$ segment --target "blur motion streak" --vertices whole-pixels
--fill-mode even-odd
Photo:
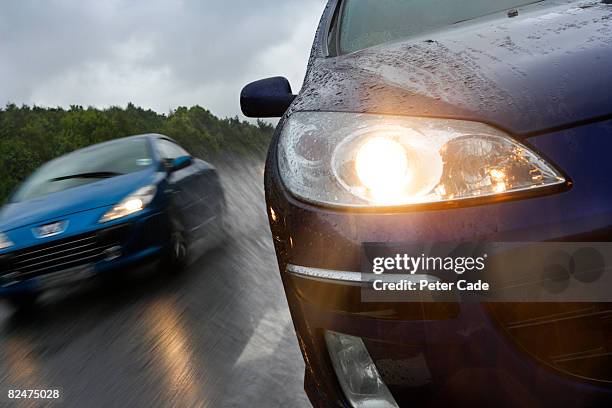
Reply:
[[[279,279],[274,272],[275,262],[265,213],[260,160],[252,159],[250,164],[236,163],[229,167],[218,164],[233,221],[231,235],[222,249],[214,250],[196,261],[179,277],[167,278],[146,269],[127,276],[110,289],[96,284],[77,288],[67,294],[51,294],[41,300],[42,306],[34,312],[13,314],[4,304],[0,307],[0,405],[5,404],[6,389],[59,388],[62,396],[62,406],[134,406],[138,407],[161,406],[283,406],[298,407],[308,405],[303,390],[303,364],[298,348]]]

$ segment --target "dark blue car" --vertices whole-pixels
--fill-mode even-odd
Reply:
[[[363,301],[364,287],[375,274],[363,267],[373,250],[439,243],[487,242],[510,243],[608,243],[612,237],[612,5],[610,1],[430,0],[329,0],[317,31],[304,84],[298,95],[293,95],[286,78],[270,78],[247,85],[240,96],[244,113],[253,117],[282,116],[269,152],[265,181],[269,218],[284,287],[305,362],[305,388],[314,406],[392,407],[401,406],[608,406],[612,405],[612,303],[590,302],[431,302]],[[561,267],[537,285],[552,281],[561,291],[573,277]],[[610,300],[612,288],[598,287]],[[442,277],[422,275],[433,282]]]
[[[198,242],[213,242],[221,236],[225,209],[224,194],[215,168],[203,161],[193,157],[173,140],[163,135],[149,134],[115,140],[81,149],[46,163],[20,185],[0,212],[0,296],[20,306],[31,304],[42,291],[86,279],[95,275],[151,261],[159,261],[166,270],[175,271],[186,265],[190,249]]]

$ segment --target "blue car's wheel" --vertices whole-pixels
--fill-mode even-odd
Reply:
[[[169,248],[164,258],[161,263],[161,267],[164,272],[172,273],[179,272],[184,269],[187,265],[189,253],[189,246],[187,240],[182,232],[175,231],[171,235]]]
[[[174,264],[178,265],[182,265],[186,262],[188,250],[186,239],[184,239],[183,234],[179,233],[174,233],[172,241],[172,260]]]

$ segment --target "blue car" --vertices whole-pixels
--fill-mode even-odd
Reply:
[[[222,236],[225,210],[224,195],[216,169],[208,163],[193,157],[173,140],[163,135],[147,134],[109,141],[78,150],[44,164],[18,187],[0,212],[0,296],[21,307],[31,305],[44,290],[78,282],[96,275],[155,260],[170,272],[186,266],[192,248],[201,242],[213,242]]]
[[[303,88],[294,96],[287,80],[276,76],[247,85],[240,96],[244,114],[256,117],[281,117],[267,160],[265,182],[269,220],[284,288],[305,363],[305,389],[316,407],[479,406],[612,406],[612,302],[612,289],[596,279],[582,279],[603,293],[600,301],[500,302],[420,301],[408,292],[401,292],[404,301],[367,300],[369,282],[379,276],[366,266],[375,252],[445,243],[529,243],[526,248],[549,244],[608,244],[612,236],[612,2],[596,0],[329,0],[315,36]],[[560,256],[551,276],[530,283],[561,292],[576,280],[574,265],[598,261],[596,257],[573,256],[568,260]],[[435,284],[446,277],[432,272],[420,274],[420,281]]]

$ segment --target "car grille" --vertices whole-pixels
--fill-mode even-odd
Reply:
[[[583,303],[505,304],[489,304],[490,310],[507,335],[519,348],[545,364],[565,374],[591,381],[608,383],[612,382],[612,304],[604,303]]]
[[[97,262],[106,258],[105,251],[110,248],[121,245],[129,228],[126,224],[116,227],[62,239],[31,247],[7,255],[0,263],[0,276],[6,277],[10,276],[11,280],[22,280]]]

